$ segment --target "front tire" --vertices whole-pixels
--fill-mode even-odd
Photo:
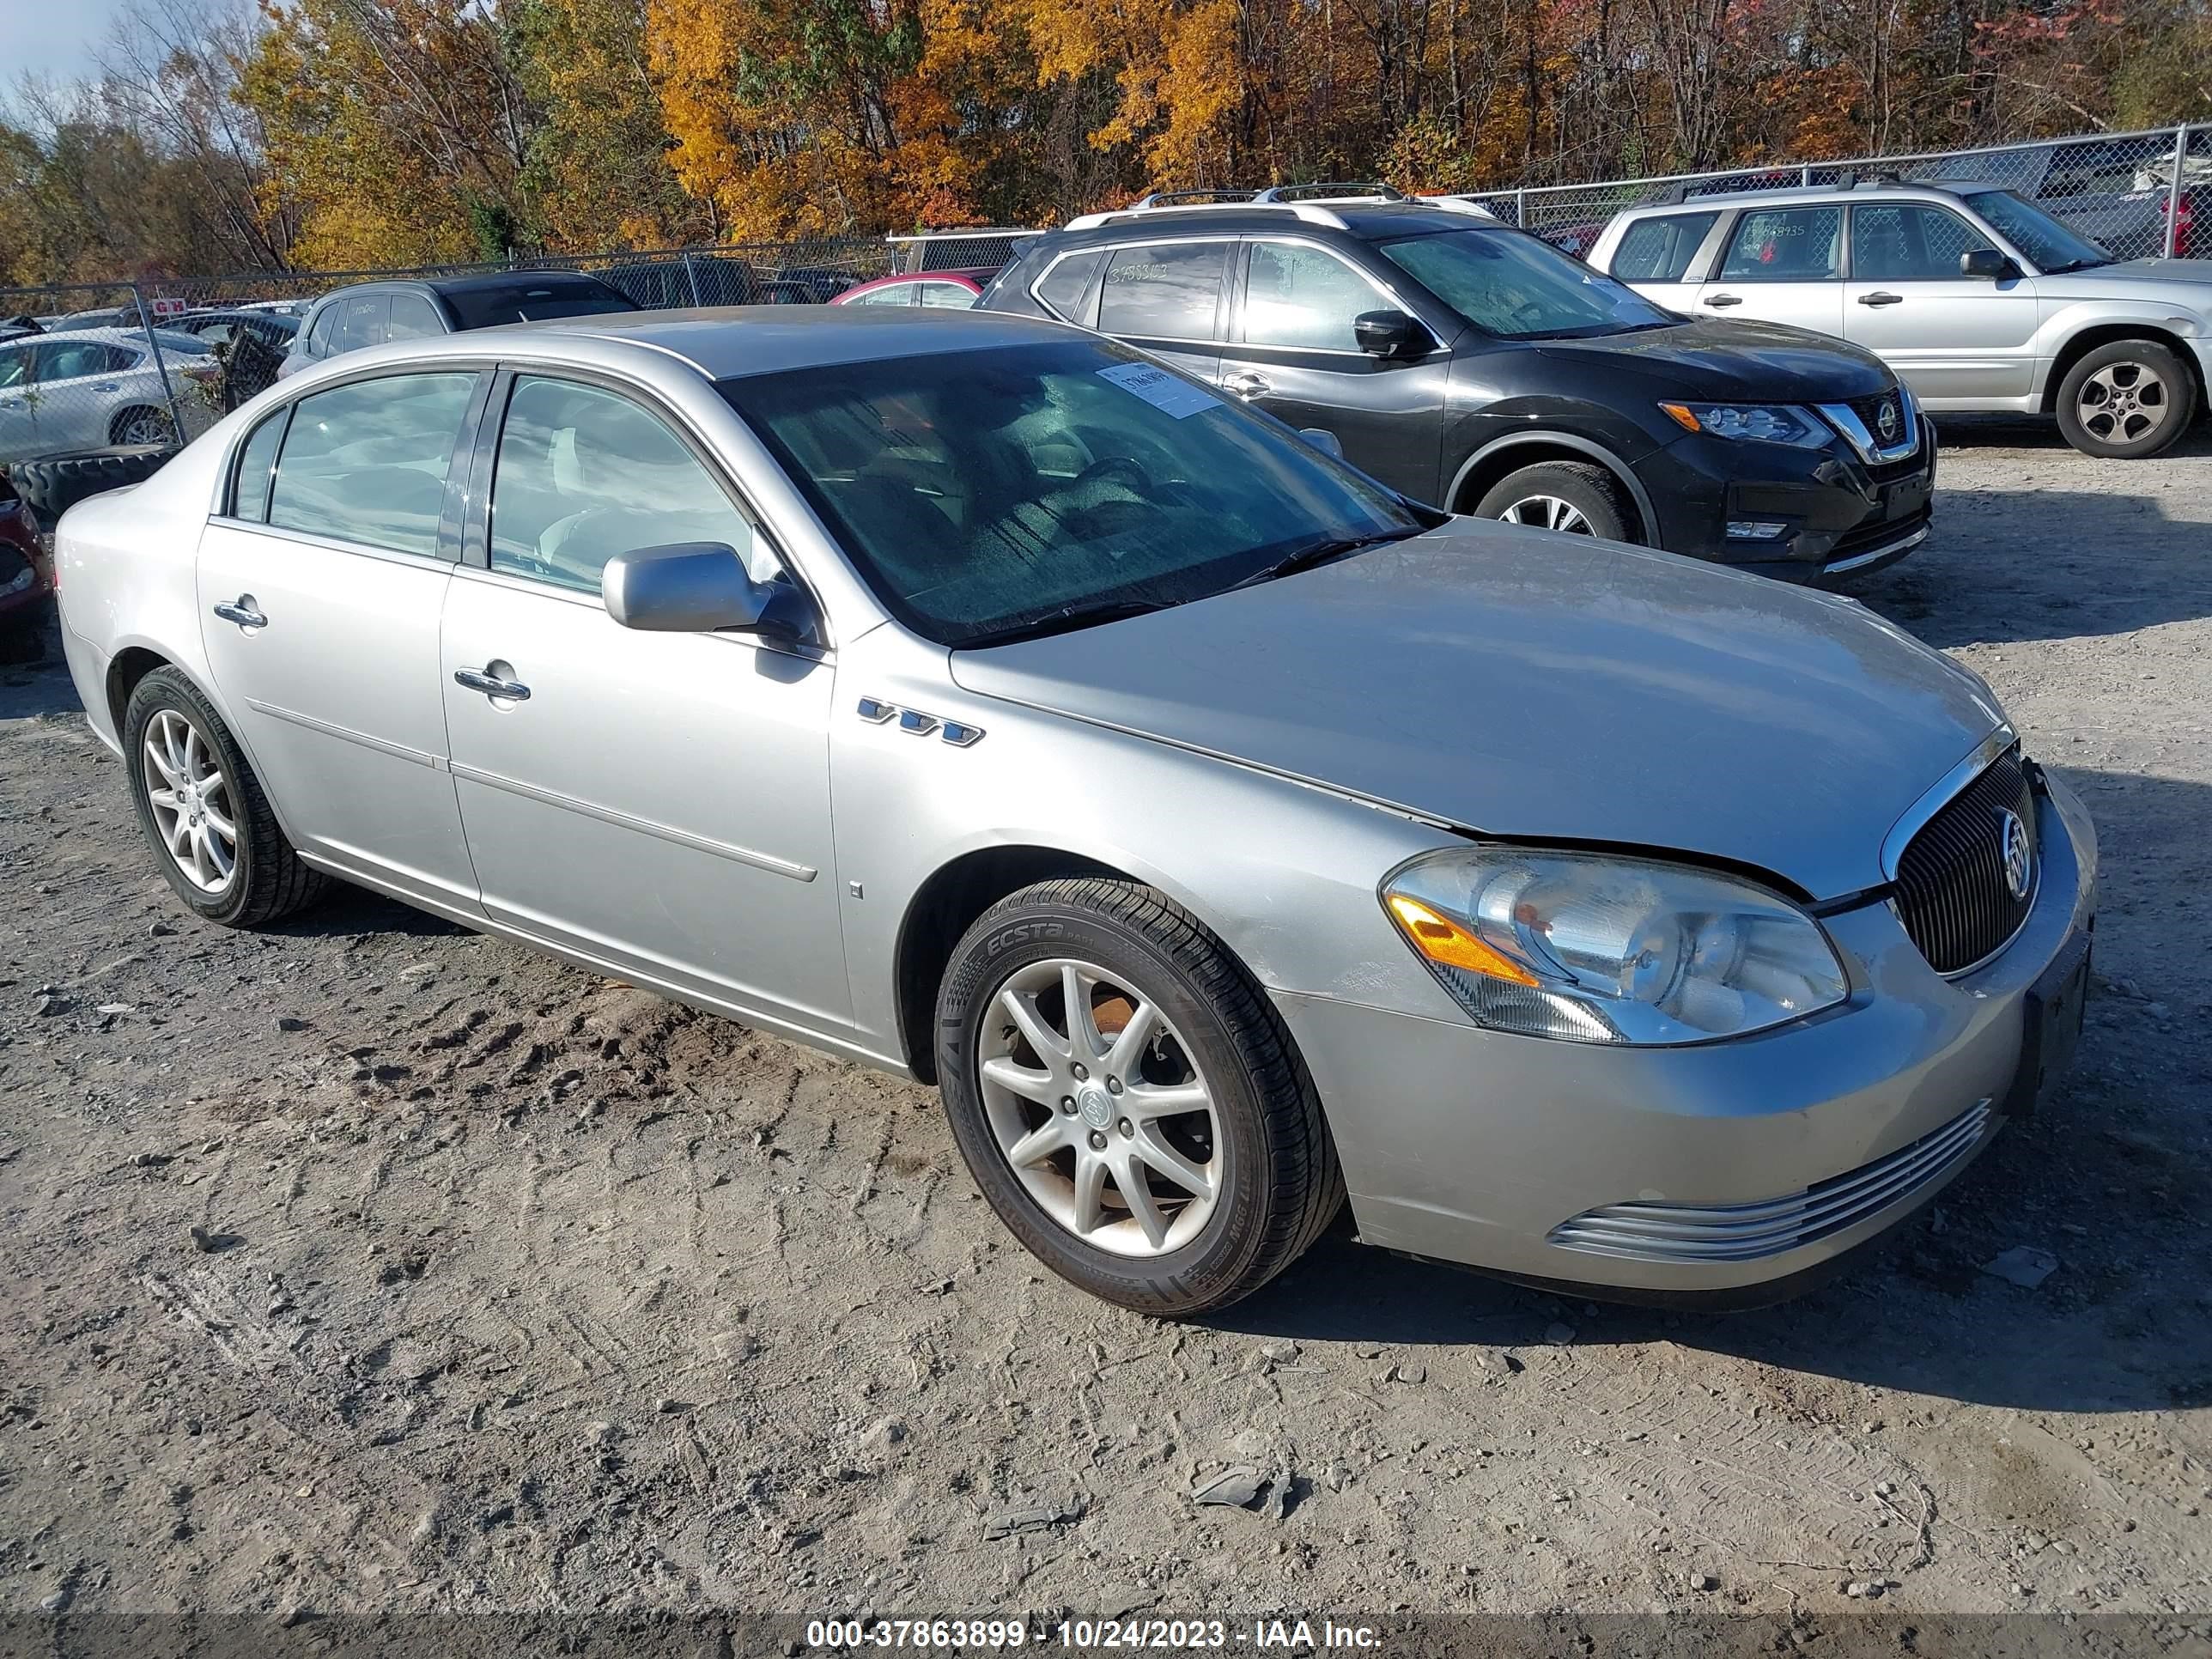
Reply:
[[[2196,414],[2197,388],[2189,369],[2172,350],[2151,340],[2127,339],[2100,346],[2085,354],[2063,376],[2057,398],[2057,413],[2062,432],[2073,448],[2100,459],[2143,459],[2163,451],[2181,438]]]
[[[162,667],[148,673],[133,690],[123,719],[124,756],[139,823],[171,887],[199,916],[222,925],[248,928],[273,923],[303,908],[323,892],[326,878],[299,860],[228,727],[193,684],[174,668]]]
[[[1592,463],[1551,461],[1524,467],[1501,480],[1478,501],[1474,515],[1527,526],[1625,542],[1635,540],[1633,514],[1625,503],[1617,480],[1602,466]]]
[[[1152,889],[1118,879],[1063,878],[1040,883],[1000,901],[971,927],[955,950],[939,994],[939,1076],[954,1135],[977,1186],[1018,1240],[1054,1273],[1101,1299],[1148,1315],[1183,1317],[1222,1306],[1256,1291],[1306,1250],[1341,1208],[1345,1188],[1316,1091],[1274,1010],[1243,967],[1190,915]]]

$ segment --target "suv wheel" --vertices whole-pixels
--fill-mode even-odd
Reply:
[[[1475,515],[1528,526],[1620,541],[1634,541],[1632,515],[1623,501],[1618,483],[1604,467],[1589,463],[1553,461],[1530,465],[1507,476],[1483,495],[1474,507]]]
[[[1345,1189],[1314,1088],[1273,1009],[1240,964],[1190,916],[1152,889],[1119,880],[1070,878],[1041,883],[1004,899],[977,921],[957,947],[939,995],[939,1071],[952,1131],[973,1177],[1006,1227],[1048,1267],[1092,1295],[1142,1313],[1182,1317],[1223,1305],[1261,1288],[1305,1250],[1340,1209]]]
[[[268,800],[226,726],[186,678],[166,666],[147,674],[133,690],[123,721],[124,756],[137,818],[169,884],[198,915],[228,927],[257,927],[283,919],[320,895],[326,878],[301,861],[283,833]]]
[[[2089,351],[2067,373],[2058,391],[2057,413],[2062,432],[2072,447],[2087,454],[2106,459],[2144,459],[2163,451],[2182,435],[2195,414],[2196,387],[2189,370],[2172,350],[2150,340],[2120,340]]]

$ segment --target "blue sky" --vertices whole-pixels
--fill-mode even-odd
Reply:
[[[24,71],[68,81],[92,74],[94,50],[106,41],[113,19],[120,9],[121,0],[0,0],[0,81],[10,84]]]

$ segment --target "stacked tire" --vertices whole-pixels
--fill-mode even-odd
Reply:
[[[50,528],[64,510],[90,496],[145,480],[178,452],[175,446],[152,446],[12,464],[8,470],[19,494],[38,513],[42,523]]]

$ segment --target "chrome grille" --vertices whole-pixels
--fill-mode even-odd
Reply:
[[[1944,1127],[1877,1160],[1792,1194],[1760,1202],[1730,1205],[1689,1206],[1638,1200],[1589,1210],[1553,1227],[1547,1240],[1555,1246],[1603,1255],[1667,1263],[1749,1261],[1779,1255],[1855,1226],[1948,1173],[1971,1154],[1991,1123],[1993,1102],[1985,1097]]]
[[[2015,750],[2002,754],[1916,833],[1899,855],[1895,873],[1896,901],[1906,932],[1932,966],[1946,975],[1966,970],[2002,949],[2026,921],[2033,904],[2039,862],[2034,799],[2028,775]],[[2030,878],[2025,894],[2016,898],[2007,886],[2003,823],[2008,814],[2017,816],[2027,831]]]

